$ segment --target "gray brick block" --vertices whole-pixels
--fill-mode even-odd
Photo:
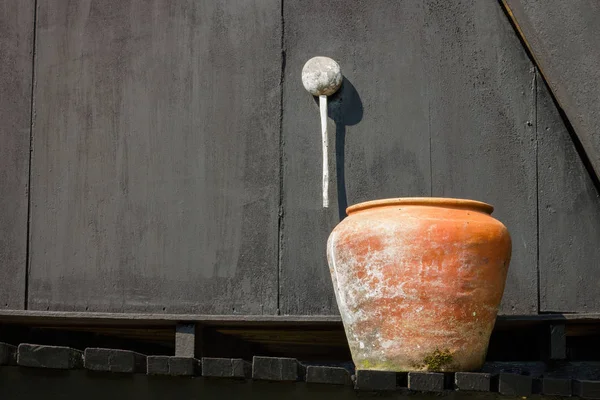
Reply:
[[[146,356],[138,353],[126,350],[98,348],[86,348],[84,355],[84,367],[89,370],[95,371],[127,373],[146,372]]]
[[[377,391],[388,391],[396,389],[397,377],[395,372],[385,371],[361,370],[356,370],[356,387],[358,390]]]
[[[533,384],[533,380],[531,376],[527,376],[523,375],[506,373],[500,373],[499,376],[499,393],[509,396],[530,396],[532,393]]]
[[[0,365],[17,365],[17,347],[9,344],[0,342]]]
[[[408,372],[408,389],[416,391],[441,392],[444,390],[444,373],[426,372]]]
[[[63,369],[75,369],[82,368],[83,364],[83,352],[72,348],[59,346],[50,346],[30,344],[19,344],[17,351],[17,364],[21,366],[40,368]]]
[[[202,376],[206,377],[223,378],[247,378],[251,377],[251,364],[241,359],[217,358],[202,358]]]
[[[260,357],[256,356],[253,358],[252,373],[252,378],[258,380],[285,381],[298,381],[302,376],[301,367],[297,360],[292,358]]]
[[[493,375],[488,373],[466,372],[456,372],[455,375],[455,385],[456,389],[463,391],[471,391],[488,392],[492,390],[492,385]]]
[[[344,368],[337,367],[315,366],[308,366],[306,372],[306,382],[309,383],[328,384],[339,385],[351,385],[352,383],[349,372]]]
[[[201,375],[201,367],[199,359],[180,357],[160,356],[147,356],[147,375],[188,376],[192,376]]]

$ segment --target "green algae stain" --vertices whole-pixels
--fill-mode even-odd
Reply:
[[[357,370],[368,370],[391,371],[401,372],[406,371],[423,371],[442,372],[452,367],[453,359],[452,353],[447,349],[441,350],[437,349],[430,354],[424,357],[422,361],[413,363],[406,365],[400,364],[396,362],[385,360],[377,360],[367,359],[361,360],[356,363]]]
[[[434,352],[427,356],[423,359],[423,363],[428,371],[441,371],[452,363],[453,359],[452,355],[448,349],[442,350],[436,349]]]
[[[356,366],[358,370],[367,370],[390,371],[402,371],[402,368],[392,362],[384,361],[380,361],[374,362],[370,360],[363,360],[358,362]]]

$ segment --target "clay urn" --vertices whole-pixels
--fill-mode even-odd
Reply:
[[[470,371],[479,369],[484,363],[489,341],[503,293],[511,254],[511,239],[506,227],[491,216],[493,206],[478,201],[443,198],[398,198],[366,202],[348,207],[346,218],[335,228],[328,239],[327,256],[337,301],[354,362],[358,370],[409,371]]]

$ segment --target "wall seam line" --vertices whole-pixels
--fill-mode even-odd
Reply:
[[[281,298],[281,279],[282,257],[284,214],[283,204],[284,184],[284,149],[283,126],[284,81],[285,81],[286,54],[285,47],[285,29],[284,6],[284,0],[281,0],[280,4],[281,12],[280,18],[281,24],[281,35],[280,39],[281,55],[280,95],[279,135],[279,182],[278,227],[277,260],[277,296],[276,303],[277,305],[276,314],[280,316]]]
[[[537,283],[537,313],[539,314],[541,310],[541,284],[540,279],[541,279],[540,256],[540,224],[539,181],[539,155],[538,118],[538,69],[534,64],[533,75],[534,117],[535,157],[536,188],[535,194],[536,196],[536,225],[537,233],[536,237],[537,241],[536,246],[536,261]]]
[[[29,306],[29,283],[31,263],[31,195],[32,169],[33,137],[33,131],[35,115],[35,103],[34,98],[36,82],[35,71],[37,32],[37,18],[38,0],[34,0],[32,39],[31,75],[30,110],[29,144],[28,165],[27,198],[27,216],[26,239],[25,279],[23,308],[27,310]]]

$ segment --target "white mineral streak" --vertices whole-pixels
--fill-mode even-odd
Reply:
[[[411,302],[418,299],[418,293],[414,290],[405,290],[408,281],[386,281],[383,267],[401,269],[406,262],[411,262],[411,243],[413,238],[409,236],[399,239],[396,234],[398,226],[385,220],[376,221],[372,220],[364,226],[358,225],[353,232],[357,236],[367,235],[371,232],[379,232],[382,242],[378,249],[371,249],[361,254],[353,254],[343,247],[336,247],[337,234],[334,230],[330,238],[328,249],[340,312],[345,325],[349,328],[350,335],[349,342],[356,351],[361,350],[367,351],[365,343],[354,334],[353,328],[356,324],[369,321],[381,317],[363,312],[362,304],[382,298],[395,299],[398,308],[408,308]],[[375,330],[369,340],[369,347],[383,356],[389,349],[400,346],[402,338],[385,339]],[[406,232],[417,227],[420,222],[410,218],[402,221]],[[360,280],[354,279],[358,271],[364,271],[364,277]],[[345,269],[340,271],[340,265],[345,265]]]
[[[328,253],[329,260],[329,264],[333,270],[332,276],[334,277],[333,281],[336,298],[340,311],[347,309],[347,304],[344,291],[339,288],[345,286],[339,284],[341,278],[337,271],[336,254],[334,250],[336,233],[334,229],[328,241],[329,246]]]
[[[327,95],[319,95],[320,109],[322,141],[322,186],[323,208],[328,208],[329,204],[328,193],[329,173],[328,168],[328,142],[327,119]]]

